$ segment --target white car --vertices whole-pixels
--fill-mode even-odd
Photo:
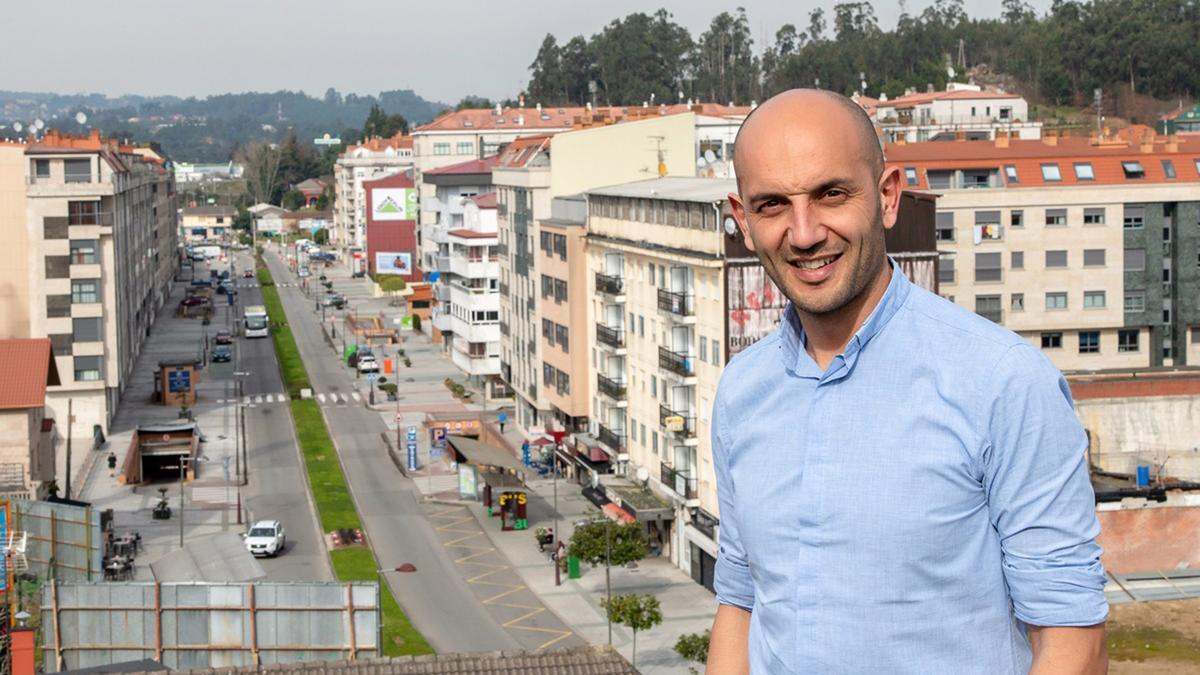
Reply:
[[[378,373],[380,369],[379,365],[374,356],[367,354],[359,357],[357,364],[358,371],[361,373]]]
[[[248,532],[243,536],[247,550],[254,556],[276,556],[285,550],[286,538],[283,526],[278,520],[263,520],[253,524]]]

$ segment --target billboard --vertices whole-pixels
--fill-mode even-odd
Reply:
[[[412,256],[410,253],[396,252],[377,252],[375,255],[375,272],[378,274],[389,274],[408,275],[412,273]]]
[[[730,265],[726,267],[726,289],[727,335],[726,356],[727,360],[769,334],[776,329],[786,310],[788,302],[759,263],[745,265]]]
[[[371,214],[373,219],[377,221],[417,220],[417,192],[415,188],[373,188],[371,192]]]

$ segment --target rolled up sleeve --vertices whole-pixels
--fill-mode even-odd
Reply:
[[[714,586],[718,602],[752,611],[754,604],[754,586],[747,557],[740,540],[734,490],[729,471],[729,448],[725,440],[728,427],[722,399],[719,394],[713,408],[712,442],[719,508],[719,554],[716,562]]]
[[[991,522],[999,534],[1003,560],[1003,568],[1017,619],[1034,626],[1087,626],[1104,622],[1109,608],[1104,594],[1105,574],[1100,561],[1101,550],[1096,541],[1099,529],[1086,458],[1087,436],[1074,413],[1069,389],[1060,372],[1042,355],[1026,344],[1011,348],[997,366],[983,469]]]

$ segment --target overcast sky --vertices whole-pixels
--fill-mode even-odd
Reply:
[[[497,99],[512,95],[528,82],[528,67],[547,31],[564,41],[577,34],[592,35],[614,18],[664,6],[697,37],[716,14],[745,6],[758,49],[784,22],[806,27],[810,10],[821,5],[829,16],[834,3],[815,0],[674,0],[657,4],[627,0],[610,0],[601,3],[570,0],[423,0],[203,0],[40,0],[14,16],[0,46],[0,89],[71,93],[207,95],[226,92],[297,90],[320,96],[331,86],[344,93],[375,94],[382,90],[411,89],[428,99],[452,103],[469,93]],[[893,28],[899,12],[897,1],[874,2],[881,27]],[[996,0],[964,0],[969,15],[996,17],[999,4]],[[910,14],[920,13],[932,0],[908,0]],[[1046,11],[1050,0],[1031,0],[1038,12]]]

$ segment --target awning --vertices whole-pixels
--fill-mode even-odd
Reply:
[[[635,517],[620,507],[610,502],[602,507],[602,511],[611,519],[624,524],[633,523],[637,521]]]
[[[501,449],[467,437],[452,435],[447,435],[447,442],[471,464],[482,466],[494,466],[514,470],[524,475],[526,469],[517,458]]]
[[[492,472],[479,472],[480,478],[494,491],[512,491],[527,492],[527,488],[519,478],[508,473]]]
[[[585,498],[599,508],[601,508],[611,503],[606,496],[604,496],[602,492],[596,488],[588,486],[582,489],[582,493]]]

